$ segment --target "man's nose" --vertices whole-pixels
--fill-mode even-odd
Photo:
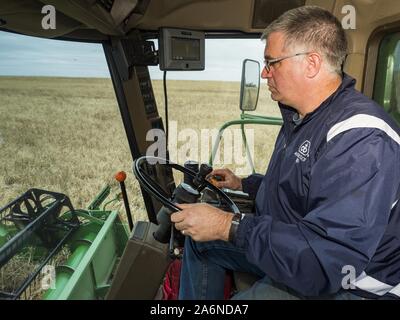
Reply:
[[[261,78],[264,79],[270,78],[272,75],[271,76],[271,71],[270,69],[269,73],[265,67],[262,70],[261,74]]]

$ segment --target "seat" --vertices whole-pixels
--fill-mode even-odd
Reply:
[[[260,279],[259,277],[253,274],[242,272],[235,271],[233,274],[233,278],[236,290],[239,291],[243,291],[249,289],[254,283]]]

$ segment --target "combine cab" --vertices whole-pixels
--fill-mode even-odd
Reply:
[[[123,178],[118,177],[121,189],[113,199],[110,186],[106,186],[86,209],[77,209],[65,194],[39,189],[30,189],[0,209],[0,271],[13,276],[8,278],[2,277],[0,299],[159,299],[166,298],[163,288],[166,270],[182,257],[183,241],[169,221],[169,215],[178,209],[174,203],[206,202],[233,212],[253,212],[253,201],[245,194],[216,188],[205,178],[210,171],[224,131],[229,126],[240,126],[251,169],[254,173],[254,160],[248,150],[245,128],[248,124],[281,126],[282,120],[278,117],[255,114],[260,88],[258,62],[247,59],[243,62],[240,101],[240,117],[223,124],[207,164],[200,165],[191,163],[180,166],[168,160],[169,154],[164,142],[164,152],[158,159],[145,156],[151,143],[145,138],[148,131],[155,128],[169,134],[163,123],[155,98],[148,67],[159,65],[166,81],[167,71],[203,70],[206,66],[204,39],[259,38],[267,25],[285,11],[303,5],[318,5],[334,13],[345,26],[351,49],[343,69],[357,79],[357,88],[380,104],[400,123],[399,65],[400,61],[400,5],[398,0],[357,0],[347,1],[313,0],[252,0],[246,1],[166,0],[113,1],[75,0],[65,1],[13,0],[0,2],[0,30],[44,38],[96,43],[102,44],[132,158],[128,160],[138,181],[148,217],[147,221],[138,221],[133,224]],[[233,288],[243,288],[254,280],[235,273]],[[56,28],[43,22],[44,14],[56,13]],[[17,276],[12,270],[21,263],[29,265],[28,272]],[[175,185],[173,170],[181,171],[186,183]],[[106,210],[111,201],[123,202],[124,210]],[[164,85],[166,115],[168,111],[167,91]],[[128,218],[120,219],[126,213]]]

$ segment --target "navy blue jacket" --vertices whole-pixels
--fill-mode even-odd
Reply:
[[[336,293],[343,288],[350,288],[354,293],[367,297],[400,297],[400,206],[398,202],[400,195],[400,129],[381,107],[354,89],[355,80],[345,74],[341,86],[313,112],[306,115],[300,124],[295,124],[296,111],[288,106],[280,105],[284,123],[278,136],[273,154],[265,175],[252,175],[242,181],[243,191],[255,196],[256,210],[255,215],[246,215],[239,226],[235,242],[238,247],[246,248],[248,260],[258,266],[271,278],[288,286],[304,296],[317,296]]]

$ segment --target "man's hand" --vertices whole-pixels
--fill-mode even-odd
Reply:
[[[232,213],[226,212],[216,208],[207,204],[200,203],[198,204],[176,204],[183,210],[173,213],[171,216],[171,221],[175,223],[176,229],[181,230],[183,234],[189,236],[196,241],[204,241],[221,240],[228,241],[229,232],[233,215]]]
[[[224,168],[226,169],[215,169],[208,175],[210,176],[217,175],[215,176],[220,176],[222,179],[222,181],[215,181],[215,186],[219,188],[228,188],[234,190],[242,190],[242,182],[241,178],[237,177],[231,170]]]

